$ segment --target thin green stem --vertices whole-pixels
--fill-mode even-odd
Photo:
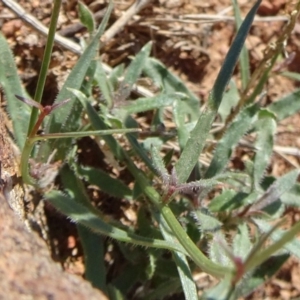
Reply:
[[[30,176],[29,171],[29,166],[28,162],[32,151],[34,146],[34,143],[39,140],[51,139],[68,138],[79,138],[94,135],[107,135],[125,133],[130,133],[140,131],[137,127],[132,129],[112,129],[93,131],[74,132],[56,133],[44,135],[38,135],[31,137],[31,136],[27,138],[24,148],[22,152],[21,161],[21,172],[23,180],[26,184],[36,185],[36,181]],[[42,112],[36,124],[33,129],[31,134],[37,132],[41,123],[45,116]]]
[[[115,134],[122,134],[129,133],[138,132],[141,130],[137,128],[132,128],[134,129],[115,129],[99,130],[91,131],[73,132],[53,133],[50,134],[38,135],[35,136],[30,139],[33,143],[39,140],[54,139],[75,138],[80,138],[88,136],[110,135]]]
[[[34,98],[35,102],[41,103],[41,101],[44,89],[46,79],[49,65],[50,63],[55,34],[59,13],[62,0],[54,0],[53,12],[51,18],[46,46],[39,76],[36,90]],[[38,112],[37,108],[33,107],[29,124],[28,135],[30,135],[33,128],[37,120]]]
[[[187,234],[179,223],[171,210],[168,206],[164,204],[158,192],[149,184],[147,179],[139,169],[135,165],[125,152],[124,153],[126,163],[128,168],[133,175],[140,186],[144,193],[157,208],[159,209],[170,228],[173,234],[184,248],[188,254],[199,267],[205,272],[219,278],[224,277],[227,275],[233,274],[233,270],[229,268],[219,265],[209,260],[193,242]]]
[[[34,141],[31,139],[27,138],[22,152],[21,161],[21,173],[23,182],[27,184],[34,185],[36,184],[35,180],[30,176],[29,171],[29,158],[32,151],[34,145]]]

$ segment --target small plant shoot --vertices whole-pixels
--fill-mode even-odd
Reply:
[[[299,242],[296,237],[300,230],[300,222],[296,221],[291,227],[283,229],[286,207],[299,207],[300,199],[299,171],[297,167],[278,177],[273,176],[270,170],[278,122],[300,111],[298,90],[274,102],[263,101],[265,84],[270,76],[276,76],[287,63],[275,68],[276,63],[292,33],[300,8],[300,1],[296,3],[289,21],[278,35],[275,47],[265,49],[261,63],[252,71],[245,42],[262,0],[257,0],[242,19],[237,0],[232,1],[236,23],[236,32],[216,79],[212,84],[207,103],[203,103],[190,89],[161,62],[151,56],[153,43],[145,43],[127,65],[117,65],[108,71],[98,53],[103,50],[102,38],[109,23],[113,5],[109,3],[99,26],[90,7],[79,1],[78,14],[81,22],[87,30],[88,38],[84,39],[82,53],[61,88],[53,104],[43,106],[41,101],[50,60],[61,2],[55,0],[52,13],[46,49],[36,93],[32,100],[22,88],[13,57],[5,39],[0,37],[0,61],[0,84],[6,96],[7,110],[12,122],[16,142],[21,151],[20,174],[22,184],[65,216],[66,222],[75,221],[84,254],[85,277],[96,287],[104,291],[110,299],[124,299],[135,294],[136,299],[160,299],[178,293],[188,299],[199,299],[199,288],[196,284],[194,274],[204,272],[218,279],[218,283],[209,289],[201,291],[202,299],[237,299],[247,296],[277,272],[290,255],[299,256]],[[120,268],[125,272],[114,277],[106,258],[117,253],[125,262]],[[247,155],[238,169],[232,160],[233,156],[244,144]],[[118,217],[108,209],[106,200],[110,207],[118,207],[128,218]],[[150,80],[153,91],[147,91],[139,85],[142,80]],[[237,64],[239,80],[235,81],[232,76]],[[18,112],[21,106],[24,111],[25,118]],[[148,129],[140,120],[147,119]],[[163,124],[173,124],[171,128]]]

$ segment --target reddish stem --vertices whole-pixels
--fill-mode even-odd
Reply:
[[[48,113],[43,110],[40,114],[38,119],[31,132],[29,136],[29,138],[33,138],[37,133],[37,132],[39,129],[44,119]]]

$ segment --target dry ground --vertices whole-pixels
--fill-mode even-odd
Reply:
[[[189,87],[205,101],[233,37],[234,27],[232,20],[232,9],[230,0],[199,1],[195,0],[162,0],[151,2],[120,28],[118,33],[108,39],[101,53],[104,61],[110,66],[114,66],[122,62],[129,63],[128,56],[136,54],[147,41],[153,40],[152,55],[158,58],[186,82]],[[33,95],[45,44],[45,38],[0,2],[0,23],[2,32],[7,38],[15,57],[19,72],[28,91]],[[252,71],[263,56],[263,51],[270,42],[274,41],[285,24],[286,16],[292,9],[296,1],[280,0],[265,0],[258,11],[260,19],[255,22],[251,30],[247,43],[249,49]],[[294,259],[290,259],[272,280],[246,299],[289,299],[300,296],[300,270],[298,262]],[[53,57],[45,90],[45,104],[53,101],[67,73],[74,65],[78,57],[75,53],[57,44],[54,49]],[[81,251],[72,225],[56,232],[53,237],[59,245],[59,258],[67,272],[81,275],[83,271]],[[77,0],[64,1],[59,21],[59,29],[60,33],[78,43],[80,37],[87,35],[86,30],[78,25]],[[299,113],[279,125],[276,144],[282,146],[300,148],[299,127]],[[291,92],[297,87],[297,83],[278,75],[270,77],[267,86],[266,102],[271,102]],[[52,1],[48,0],[21,1],[17,2],[29,13],[47,26],[50,19]],[[299,165],[299,157],[278,153],[273,156],[271,171],[274,175],[280,175]],[[296,56],[292,64],[287,67],[290,71],[300,72],[300,54],[299,47],[300,23],[298,23],[287,45],[287,52],[296,51]],[[110,22],[111,26],[132,5],[133,1],[115,1],[115,7]],[[83,1],[101,18],[101,12],[106,6],[105,1]],[[254,2],[241,0],[239,2],[243,15],[247,12]],[[289,213],[291,225],[299,219],[299,212],[292,209]]]

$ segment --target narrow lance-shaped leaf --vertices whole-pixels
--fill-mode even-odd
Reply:
[[[240,59],[240,67],[241,73],[242,85],[243,89],[245,89],[249,81],[250,75],[250,70],[249,65],[250,67],[249,60],[249,54],[247,49],[245,45],[244,45],[241,52]],[[237,0],[232,0],[234,9],[234,11],[236,26],[238,28],[240,27],[242,22],[239,6],[237,2]]]
[[[254,190],[259,190],[261,181],[265,171],[270,161],[273,149],[273,141],[274,135],[276,131],[276,123],[274,119],[274,115],[267,111],[260,111],[260,118],[257,123],[256,126],[258,134],[257,139],[255,146],[256,152],[254,162],[253,186]]]
[[[184,149],[185,146],[189,137],[189,131],[187,127],[188,126],[185,126],[186,119],[185,108],[187,105],[185,102],[181,101],[175,101],[173,105],[173,119],[176,125],[178,140],[178,144],[179,142],[180,149]],[[200,114],[200,113],[199,109],[197,109],[196,113],[198,113],[198,114],[197,118]]]
[[[91,35],[94,32],[95,28],[95,22],[93,14],[90,10],[83,2],[79,1],[78,4],[79,17],[81,22],[88,30]]]
[[[51,203],[54,207],[73,220],[73,221],[78,222],[89,228],[95,232],[102,235],[108,236],[117,240],[142,246],[166,249],[185,252],[185,250],[179,245],[171,244],[165,241],[143,237],[130,232],[127,232],[109,224],[102,220],[97,214],[68,196],[58,191],[51,191],[45,195],[45,199]]]
[[[274,113],[279,121],[284,119],[300,111],[300,100],[299,102],[300,94],[300,90],[298,89],[297,89],[290,94],[276,101],[271,103],[268,107],[268,111],[269,110]]]
[[[160,93],[159,95],[149,98],[139,98],[135,100],[125,104],[125,105],[120,108],[125,111],[126,111],[127,114],[138,113],[147,111],[157,109],[161,107],[171,106],[175,101],[180,101],[181,99],[187,97],[183,94],[179,93]]]
[[[243,223],[238,225],[238,231],[233,240],[233,250],[234,256],[236,256],[241,258],[244,260],[250,251],[252,247],[252,244],[250,240],[249,231],[246,223]]]
[[[97,130],[107,130],[107,126],[104,122],[99,116],[95,109],[93,107],[88,101],[86,97],[81,91],[74,89],[69,89],[78,99],[83,107],[86,111],[89,117],[90,123],[91,121],[91,126]],[[116,158],[121,161],[123,160],[122,149],[118,144],[114,138],[110,136],[107,136],[103,138],[108,145],[109,145],[110,149]]]
[[[219,107],[218,112],[223,122],[225,121],[232,111],[233,107],[235,107],[238,102],[240,98],[238,88],[235,81],[233,79],[229,82],[228,89],[224,94],[223,99]]]
[[[189,114],[192,121],[197,120],[199,116],[199,100],[197,96],[188,89],[185,85],[182,80],[181,80],[167,69],[167,67],[157,60],[153,58],[148,58],[144,63],[143,68],[143,72],[154,81],[154,83],[157,87],[162,88],[164,92],[168,93],[172,93],[176,92],[181,93],[187,96],[187,100],[181,104],[181,113],[185,115],[185,114]]]
[[[157,173],[157,171],[154,166],[151,160],[148,156],[148,154],[146,150],[138,141],[136,137],[132,134],[126,134],[126,137],[128,140],[132,149],[136,154],[137,155],[139,156],[149,169],[150,170],[155,174]]]
[[[86,97],[82,92],[72,89],[68,89],[78,98],[82,105],[85,109],[89,117],[92,126],[96,129],[102,129],[101,131],[107,128],[107,126],[89,102]],[[135,152],[139,155],[149,168],[151,170],[156,173],[152,163],[144,149],[140,145],[135,138],[131,135],[126,135],[131,145]],[[116,158],[121,161],[124,159],[123,150],[112,136],[103,136],[103,138],[108,145],[109,145],[110,149]],[[133,129],[122,129],[123,132],[128,131],[128,132],[137,131]]]
[[[104,192],[115,197],[128,199],[132,199],[132,191],[123,183],[119,180],[115,178],[110,177],[107,173],[102,171],[102,170],[90,167],[78,166],[78,172],[79,176],[81,176],[86,180],[87,180],[90,185],[95,185],[97,186]]]
[[[75,96],[67,88],[80,89],[89,67],[91,62],[95,57],[99,46],[99,42],[100,38],[104,31],[106,25],[108,21],[112,8],[112,2],[110,2],[101,24],[95,34],[91,41],[91,42],[80,57],[77,63],[71,72],[63,86],[57,98],[55,103],[63,101],[65,99],[71,98],[72,100],[67,104],[54,112],[50,117],[45,130],[46,133],[55,133],[64,131],[68,131],[77,130],[77,128],[74,128],[74,122],[69,121],[68,117],[69,118],[75,104]],[[45,152],[45,147],[40,150]]]
[[[117,93],[118,95],[121,99],[119,99],[125,101],[131,92],[133,86],[136,82],[140,75],[142,71],[144,63],[147,58],[150,54],[152,45],[152,42],[148,42],[135,57],[130,64],[127,69],[124,78],[124,80],[122,81]]]
[[[300,81],[300,75],[299,73],[286,71],[287,72],[281,72],[280,75],[294,80],[299,81]]]
[[[0,32],[0,85],[4,92],[6,99],[8,112],[12,121],[14,134],[19,149],[22,149],[25,143],[30,116],[31,109],[26,105],[20,101],[16,101],[15,94],[19,95],[25,98],[28,96],[22,86],[17,70],[14,59],[8,44],[4,37]]]
[[[229,247],[225,238],[225,237],[221,231],[219,231],[213,235],[213,238],[209,246],[209,251],[208,251],[210,259],[214,262],[220,264],[224,266],[228,266],[232,265],[232,263],[225,248],[229,248]]]
[[[200,231],[203,232],[214,232],[220,229],[222,225],[222,222],[221,222],[210,213],[209,211],[202,208],[203,209],[198,209],[192,212],[192,215],[195,219]]]
[[[197,162],[204,145],[213,121],[216,115],[223,96],[224,91],[231,77],[241,50],[254,18],[256,12],[261,2],[261,0],[255,4],[247,15],[238,32],[231,46],[219,73],[216,80],[209,98],[207,111],[202,114],[198,120],[196,125],[190,135],[190,137],[176,165],[176,169],[180,183],[185,182],[189,176]]]
[[[84,254],[85,274],[84,272],[85,279],[89,281],[93,286],[99,289],[104,292],[106,291],[106,272],[104,254],[104,247],[102,239],[100,236],[81,224],[77,224],[77,229],[82,246]]]
[[[170,180],[168,172],[164,164],[164,162],[158,149],[154,146],[152,146],[151,149],[151,155],[154,166],[157,172],[162,178],[165,184],[167,184],[169,181]]]
[[[97,62],[95,75],[94,78],[98,85],[105,100],[106,100],[108,108],[111,109],[113,106],[113,88],[109,78],[108,78],[104,69],[102,65],[102,62]]]
[[[251,106],[244,109],[230,125],[222,138],[218,143],[215,150],[214,155],[209,167],[206,172],[205,177],[210,178],[221,172],[225,167],[229,160],[231,156],[232,150],[238,143],[242,136],[250,129],[252,124],[257,120],[257,113],[260,107],[256,104]]]
[[[258,0],[248,13],[245,19],[241,25],[233,42],[227,54],[224,62],[218,75],[209,98],[209,104],[211,109],[216,111],[221,103],[224,91],[232,75],[235,66],[238,59],[248,33],[252,24],[257,10],[262,0]]]
[[[185,255],[177,251],[173,253],[173,255],[177,268],[182,286],[183,292],[184,290],[185,299],[198,299],[196,286],[194,281],[192,275],[187,259]],[[159,222],[160,228],[165,240],[171,243],[174,243],[174,238],[176,241],[176,237],[173,236],[171,232],[169,227],[163,218],[159,218]]]
[[[273,203],[280,198],[280,196],[291,189],[294,185],[299,175],[300,170],[294,170],[277,179],[267,190],[250,209],[249,212],[255,212],[261,210],[267,206]]]

